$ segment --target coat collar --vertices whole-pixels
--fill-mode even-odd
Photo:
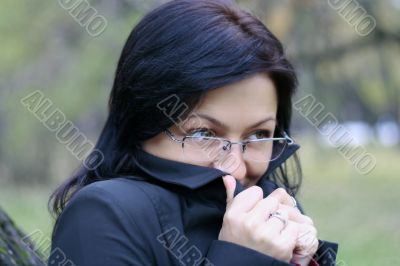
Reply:
[[[135,155],[134,155],[136,167],[139,169],[151,178],[153,178],[162,183],[166,183],[172,185],[176,185],[193,190],[200,188],[215,180],[220,179],[222,176],[230,174],[215,168],[201,166],[180,162],[159,157],[149,153],[141,149],[135,151]],[[268,168],[261,178],[258,182],[257,185],[261,186],[266,194],[269,193],[264,189],[266,185],[270,187],[272,182],[267,179],[270,174],[298,150],[300,146],[295,143],[287,148],[283,154],[276,160],[271,162]],[[244,189],[238,181],[235,192],[235,195]]]

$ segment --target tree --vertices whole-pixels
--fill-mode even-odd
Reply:
[[[43,257],[37,250],[31,240],[25,237],[21,230],[17,227],[7,214],[0,208],[0,265],[4,266],[19,265],[40,266],[45,265]]]

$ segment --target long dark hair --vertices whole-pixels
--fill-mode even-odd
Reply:
[[[250,13],[241,9],[234,3],[227,0],[174,0],[160,6],[145,16],[134,28],[127,40],[119,60],[109,101],[109,114],[95,148],[105,156],[100,166],[93,169],[83,166],[51,195],[49,205],[53,214],[59,215],[70,198],[81,188],[95,181],[113,178],[129,170],[120,165],[144,141],[155,136],[173,124],[181,114],[177,111],[168,118],[156,104],[171,95],[175,95],[189,107],[188,112],[195,106],[207,91],[241,80],[253,74],[264,72],[269,73],[277,89],[278,101],[277,124],[288,133],[291,117],[291,99],[297,85],[297,80],[293,67],[287,59],[280,41],[270,32],[260,20]],[[295,194],[301,182],[298,159],[295,159],[297,181],[289,180],[285,164],[271,177]]]

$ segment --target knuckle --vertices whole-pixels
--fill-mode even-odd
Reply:
[[[297,208],[292,208],[294,212],[298,215],[302,216],[306,216]]]
[[[235,223],[236,217],[232,212],[227,211],[224,216],[223,218],[223,222],[226,223],[231,224]]]
[[[314,226],[310,226],[310,230],[312,235],[315,236],[317,235],[317,230]]]
[[[299,245],[302,249],[306,249],[312,246],[315,238],[311,236],[306,236],[304,237],[300,239],[299,239],[298,243]]]
[[[317,235],[317,230],[314,226],[310,225],[307,225],[305,226],[307,234],[314,237]]]
[[[276,209],[278,208],[280,203],[279,202],[277,198],[275,197],[274,197],[270,196],[272,197],[267,197],[266,200],[267,201],[272,205],[270,206]]]
[[[309,217],[304,215],[304,217],[307,221],[307,223],[313,226],[314,226],[314,224],[313,220]]]
[[[277,194],[284,196],[287,194],[286,190],[282,188],[278,188],[275,190]]]
[[[312,253],[312,254],[316,253],[318,249],[319,243],[318,244],[318,240],[316,237],[313,244]]]
[[[245,230],[249,232],[253,232],[257,226],[257,222],[253,219],[249,218],[251,219],[247,219],[243,221],[243,226]]]
[[[250,193],[254,195],[258,198],[262,199],[263,197],[263,191],[261,187],[254,185],[255,186],[251,186],[249,189],[249,193],[252,192]]]

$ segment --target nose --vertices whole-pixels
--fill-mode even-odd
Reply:
[[[226,172],[227,172],[234,176],[238,181],[243,182],[245,178],[247,173],[247,169],[246,164],[243,158],[243,154],[241,146],[236,144],[233,144],[230,150],[226,152],[224,156],[219,160],[214,162],[214,167]]]

